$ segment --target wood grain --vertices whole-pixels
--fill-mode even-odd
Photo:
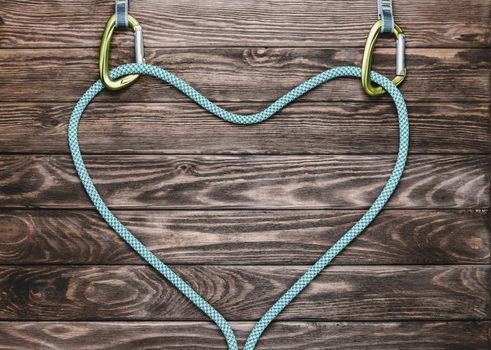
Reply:
[[[139,239],[160,258],[171,264],[275,265],[300,264],[312,264],[362,215],[360,211],[123,211],[115,213]],[[490,234],[486,222],[487,210],[386,210],[355,242],[334,261],[334,265],[405,264],[490,264]],[[0,264],[140,264],[144,263],[103,221],[94,211],[45,210],[40,211],[24,210],[0,210]]]
[[[491,322],[454,321],[450,322],[318,322],[312,323],[283,321],[273,323],[264,334],[258,344],[258,350],[391,350],[488,350],[490,345],[488,334],[491,328]],[[0,335],[2,342],[0,348],[11,350],[29,350],[49,349],[56,350],[73,349],[100,350],[148,350],[152,349],[221,350],[226,349],[226,344],[218,330],[208,323],[202,322],[0,322]],[[253,324],[249,322],[232,322],[232,326],[239,340],[239,344],[244,344],[245,339]]]
[[[370,27],[376,21],[377,9],[372,0],[353,0],[348,6],[342,1],[306,0],[302,1],[288,0],[256,1],[252,0],[177,1],[166,0],[152,0],[133,2],[130,11],[141,23],[145,32],[145,44],[150,47],[171,47],[233,45],[252,46],[362,46]],[[12,0],[5,3],[0,10],[0,47],[56,47],[69,46],[98,47],[104,23],[114,11],[114,5],[110,2],[91,0],[81,3],[74,0],[60,0],[47,2]],[[396,21],[406,30],[409,45],[431,47],[449,46],[462,47],[469,46],[480,47],[489,45],[490,4],[488,0],[463,0],[442,3],[438,0],[395,2]],[[129,34],[124,40],[125,45],[132,46]]]
[[[385,184],[392,169],[395,156],[223,156],[137,156],[133,155],[115,156],[86,156],[87,167],[107,204],[113,208],[217,209],[222,208],[287,209],[366,208],[372,203]],[[486,208],[489,204],[489,180],[487,156],[449,156],[415,155],[409,159],[402,182],[388,205],[389,208]],[[0,161],[0,206],[20,208],[34,207],[57,208],[92,208],[79,180],[69,156],[62,155],[44,156],[2,155]]]
[[[79,137],[84,146],[84,154],[150,153],[169,154],[325,154],[396,153],[399,140],[397,122],[393,106],[389,102],[379,104],[354,102],[348,103],[303,103],[293,104],[268,121],[254,126],[243,127],[223,122],[191,103],[102,103],[96,102],[87,111],[80,126]],[[409,103],[411,133],[410,153],[489,153],[489,118],[488,103],[421,103]],[[3,132],[0,142],[0,152],[25,153],[68,153],[66,132],[69,116],[73,107],[71,103],[2,103],[0,107],[0,128]],[[226,103],[225,108],[242,113],[253,113],[265,106],[260,103],[242,104]]]
[[[263,124],[249,127],[232,126],[211,116],[168,85],[144,76],[134,87],[118,93],[103,92],[88,109],[80,129],[81,147],[94,181],[112,209],[142,241],[233,322],[241,346],[254,323],[367,208],[384,185],[394,161],[399,139],[394,109],[387,96],[375,100],[364,95],[357,80],[337,80],[318,88]],[[408,79],[401,87],[410,109],[411,153],[405,175],[387,210],[296,299],[262,337],[257,350],[487,350],[491,348],[491,271],[489,127],[491,20],[491,0],[419,1],[394,1],[396,18],[407,34]],[[114,2],[95,0],[10,0],[0,7],[0,350],[226,349],[222,335],[197,309],[131,251],[94,211],[79,181],[67,152],[66,127],[75,101],[98,77],[98,50],[104,22],[113,11]],[[144,27],[147,61],[176,73],[213,101],[237,113],[257,112],[301,82],[333,66],[359,65],[366,36],[376,17],[375,0],[332,1],[320,0],[179,0],[132,0],[131,11]],[[383,38],[377,44],[374,68],[390,76],[394,75],[394,40]],[[118,33],[112,42],[111,67],[132,61],[133,35]]]
[[[491,282],[491,266],[464,266],[454,265],[450,266],[415,266],[399,267],[377,266],[333,266],[324,271],[278,318],[282,320],[341,321],[360,320],[488,320],[491,316],[489,286]],[[86,267],[74,266],[9,266],[0,266],[0,288],[2,295],[0,302],[0,319],[39,320],[204,320],[205,316],[188,300],[166,282],[148,266],[109,266],[99,265]],[[174,266],[175,271],[207,300],[220,311],[227,320],[256,320],[307,270],[307,266]]]
[[[211,100],[220,103],[231,101],[259,101],[264,103],[275,100],[300,83],[325,70],[340,65],[360,65],[362,49],[314,49],[284,48],[280,49],[262,48],[219,48],[212,50],[200,48],[169,49],[147,49],[147,61],[164,68],[186,80]],[[44,49],[0,50],[0,70],[3,74],[0,86],[0,102],[75,102],[98,77],[98,48],[86,49]],[[407,61],[411,71],[402,89],[407,101],[440,101],[446,103],[453,101],[472,102],[488,102],[490,93],[489,85],[490,57],[488,49],[410,49],[407,53]],[[173,88],[153,78],[146,77],[132,87],[116,93],[103,93],[99,100],[115,102],[175,102],[189,99]],[[305,96],[301,100],[322,102],[339,101],[375,101],[363,92],[359,81],[352,79],[336,79]],[[377,51],[375,68],[384,67],[381,71],[392,76],[395,59],[393,49],[381,49]],[[128,62],[128,50],[113,50],[112,66]],[[384,96],[381,100],[388,101],[390,97]]]

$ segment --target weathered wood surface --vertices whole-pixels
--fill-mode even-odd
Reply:
[[[221,121],[192,103],[95,103],[88,108],[80,125],[79,137],[85,154],[147,153],[172,154],[323,154],[397,153],[399,134],[394,108],[389,102],[377,104],[353,102],[319,103],[294,103],[266,122],[252,126],[240,126]],[[488,153],[489,143],[489,107],[487,103],[450,103],[446,104],[413,102],[409,104],[411,133],[410,153]],[[66,130],[73,105],[69,103],[2,103],[0,107],[0,129],[4,132],[0,140],[0,152],[23,153],[68,153]],[[223,106],[239,113],[253,113],[265,107],[263,103],[228,103]]]
[[[233,126],[208,115],[173,88],[147,77],[133,87],[120,93],[103,92],[88,109],[80,128],[81,145],[90,171],[103,196],[130,229],[230,319],[242,345],[255,320],[351,225],[378,194],[391,170],[398,144],[397,127],[393,106],[387,96],[375,100],[364,95],[357,80],[337,80],[317,89],[264,124],[248,127]],[[411,126],[411,154],[404,178],[387,210],[311,285],[264,335],[257,349],[306,350],[488,350],[491,346],[491,240],[489,220],[489,130],[491,0],[429,1],[394,2],[397,21],[407,32],[409,75],[402,88],[409,107]],[[53,1],[11,0],[0,5],[0,349],[16,350],[67,349],[226,349],[220,332],[142,261],[97,216],[80,185],[67,152],[66,129],[73,104],[98,77],[98,49],[104,22],[113,10],[113,1]],[[375,1],[288,0],[210,0],[206,1],[134,0],[130,10],[144,27],[147,61],[179,75],[212,100],[240,114],[258,111],[299,83],[332,66],[359,64],[366,35],[376,16]],[[392,77],[395,58],[392,38],[378,41],[374,67]],[[111,66],[132,61],[132,35],[116,34],[112,45]]]
[[[150,47],[174,47],[230,45],[255,46],[363,46],[370,28],[377,18],[377,7],[373,0],[353,0],[348,4],[342,1],[308,0],[301,1],[291,0],[258,1],[250,0],[180,1],[167,0],[152,0],[148,1],[137,1],[131,5],[131,12],[141,23],[145,32],[145,44]],[[63,46],[98,47],[105,20],[114,12],[114,4],[110,1],[93,0],[81,2],[74,0],[61,0],[45,2],[12,0],[6,1],[0,9],[0,47],[58,47]],[[409,46],[440,47],[488,46],[490,42],[489,27],[491,6],[489,0],[453,0],[450,7],[447,1],[428,0],[418,1],[394,2],[397,22],[406,30]],[[133,46],[131,36],[127,34],[123,44]]]
[[[275,265],[302,264],[312,264],[361,216],[362,211],[319,211],[124,211],[115,213],[158,257],[171,264]],[[387,210],[345,251],[332,264],[370,265],[377,264],[486,264],[491,263],[490,250],[490,237],[486,220],[488,213],[484,210]],[[7,210],[0,213],[0,264],[140,264],[144,263],[100,218],[94,211],[43,210],[41,211]]]
[[[334,156],[179,156],[129,155],[120,156],[98,155],[85,157],[87,167],[107,204],[114,208],[177,208],[181,209],[244,208],[265,209],[270,208],[287,209],[364,208],[370,205],[385,185],[394,164],[394,155]],[[487,155],[446,156],[442,155],[413,155],[409,160],[402,182],[387,207],[392,208],[486,208],[489,204],[489,184]],[[92,208],[73,166],[71,158],[65,155],[37,156],[13,155],[2,155],[0,159],[0,206],[16,208],[42,207],[47,208]]]
[[[310,286],[282,312],[278,319],[285,320],[338,321],[361,320],[489,320],[491,316],[491,296],[489,292],[491,281],[491,266],[447,266],[332,266],[321,273]],[[0,289],[2,293],[0,319],[35,320],[205,320],[206,316],[148,266],[99,266],[0,266]],[[256,320],[307,270],[307,266],[173,266],[175,271],[229,320]]]
[[[148,62],[165,68],[187,81],[210,99],[217,102],[240,101],[273,101],[300,83],[329,68],[342,65],[360,65],[362,49],[354,48],[337,49],[263,48],[217,48],[213,50],[201,48],[184,48],[180,49],[147,49]],[[98,48],[86,49],[40,49],[0,50],[0,70],[3,74],[0,86],[0,102],[34,101],[75,102],[98,77]],[[404,85],[404,95],[408,101],[440,101],[446,103],[450,101],[489,101],[490,89],[489,73],[490,67],[489,49],[430,49],[416,48],[408,50],[407,57],[410,73]],[[174,88],[147,76],[134,86],[117,93],[104,93],[97,100],[116,102],[142,101],[151,102],[172,102],[189,100]],[[336,79],[301,98],[305,101],[378,101],[368,97],[362,90],[358,79]],[[381,71],[393,76],[394,49],[379,49],[376,56],[377,67],[386,67]],[[112,65],[128,63],[128,50],[114,50]],[[381,100],[390,100],[386,95]]]
[[[264,334],[259,342],[257,349],[284,350],[435,350],[489,350],[489,344],[487,335],[491,330],[491,323],[484,321],[463,322],[459,321],[443,322],[319,322],[312,323],[280,321],[273,323]],[[0,337],[2,341],[0,348],[12,350],[36,349],[42,343],[42,349],[64,350],[69,349],[106,350],[152,350],[156,349],[217,350],[226,349],[225,341],[217,329],[209,323],[195,322],[0,322]],[[248,333],[254,324],[250,322],[231,322],[232,326],[236,332],[240,344],[244,344]]]

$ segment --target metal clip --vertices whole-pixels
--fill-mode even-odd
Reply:
[[[101,42],[99,60],[99,71],[101,80],[107,89],[112,90],[120,90],[132,84],[139,78],[140,74],[133,74],[122,77],[114,81],[110,79],[109,72],[109,67],[110,47],[112,38],[115,28],[115,15],[112,15],[108,20],[105,26]],[[128,23],[130,28],[134,31],[135,41],[135,55],[136,63],[145,63],[144,56],[143,36],[143,32],[137,20],[129,14],[128,17]]]
[[[371,96],[375,96],[383,94],[385,91],[381,86],[374,87],[371,82],[370,76],[372,65],[373,54],[377,40],[381,32],[383,24],[383,20],[378,20],[373,26],[368,36],[366,43],[362,61],[362,79],[361,77],[362,86],[366,93]],[[397,86],[403,82],[407,74],[405,63],[405,36],[401,28],[396,24],[394,24],[393,34],[397,40],[396,59],[396,77],[391,81]]]

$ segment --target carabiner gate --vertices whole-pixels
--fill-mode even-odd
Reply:
[[[109,73],[109,61],[111,40],[115,29],[116,16],[112,15],[108,20],[105,26],[101,42],[99,60],[99,71],[101,80],[107,89],[115,91],[116,90],[120,90],[132,84],[139,78],[140,74],[133,74],[122,77],[116,80],[111,80]],[[128,17],[128,26],[134,31],[135,41],[135,57],[136,63],[145,63],[144,56],[143,34],[142,29],[137,20],[129,14]]]
[[[381,86],[376,87],[375,88],[371,82],[370,76],[372,65],[373,52],[378,38],[381,32],[383,23],[382,20],[378,20],[372,27],[367,39],[363,55],[362,66],[362,74],[361,81],[364,91],[371,96],[377,96],[386,92]],[[396,24],[394,24],[393,34],[397,41],[396,56],[396,75],[392,82],[397,86],[403,82],[407,74],[407,71],[405,63],[405,36],[401,28]]]

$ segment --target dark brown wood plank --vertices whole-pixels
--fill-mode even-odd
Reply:
[[[307,0],[279,0],[260,2],[252,0],[197,1],[151,0],[132,3],[129,11],[139,20],[145,30],[145,42],[148,47],[163,46],[169,47],[233,45],[256,46],[362,46],[370,28],[377,18],[377,7],[372,0],[352,0],[348,7],[343,1]],[[0,47],[28,47],[43,46],[47,47],[80,46],[98,47],[103,27],[108,16],[114,12],[114,5],[110,2],[92,0],[81,3],[74,0],[62,0],[46,2],[12,0],[4,3],[0,10]],[[490,44],[489,30],[490,4],[488,0],[466,0],[446,2],[427,0],[394,3],[397,22],[407,31],[408,45],[437,47],[444,46],[486,46]],[[126,34],[125,45],[131,46],[130,36]]]
[[[490,345],[488,334],[491,329],[491,323],[483,321],[425,322],[318,322],[312,323],[283,321],[273,323],[262,336],[257,346],[257,350],[344,350],[448,350],[452,349],[465,350],[488,350]],[[225,349],[226,345],[222,336],[216,328],[209,323],[201,322],[0,322],[0,336],[4,347],[9,350],[66,349],[105,350],[113,349],[124,350],[177,349],[196,350]],[[240,344],[244,344],[246,338],[254,323],[249,322],[232,322],[232,326],[236,334]]]
[[[285,320],[324,320],[328,321],[369,320],[488,320],[491,316],[489,286],[491,282],[491,266],[453,266],[333,266],[324,271],[278,318]],[[189,301],[160,277],[154,270],[146,266],[74,266],[27,266],[0,266],[0,288],[2,295],[0,302],[0,319],[5,320],[204,320],[205,316]],[[175,271],[222,313],[227,320],[256,320],[307,270],[306,266],[293,267],[253,266],[174,266]]]
[[[362,211],[201,211],[197,212],[169,211],[125,211],[115,213],[139,239],[160,258],[171,264],[233,264],[261,265],[312,264],[361,216]],[[491,243],[486,210],[386,210],[350,247],[334,261],[334,265],[351,264],[359,265],[380,264],[491,264]],[[141,264],[145,263],[103,221],[96,212],[59,210],[26,211],[9,210],[0,212],[0,264]]]
[[[80,138],[86,153],[240,154],[317,154],[396,153],[399,141],[398,128],[393,105],[389,103],[304,103],[292,104],[273,118],[259,125],[243,127],[221,121],[192,103],[130,103],[98,103],[89,108],[80,126]],[[489,153],[489,118],[488,103],[418,103],[409,103],[411,135],[410,152],[418,153]],[[68,153],[66,131],[73,104],[45,103],[2,103],[0,107],[0,128],[3,132],[0,138],[0,152]],[[253,113],[265,106],[257,103],[247,104],[226,103],[225,108],[242,113]]]
[[[366,208],[372,203],[385,184],[393,167],[395,155],[330,156],[207,156],[99,155],[85,157],[88,169],[106,202],[111,208],[171,208],[188,209],[250,208],[259,209],[278,208],[289,209]],[[487,155],[444,156],[440,155],[415,155],[410,157],[403,179],[388,207],[393,208],[487,208],[489,204],[489,180]],[[65,155],[40,156],[16,155],[2,155],[0,159],[0,206],[22,208],[30,207],[61,208],[92,208],[77,176],[70,157]]]
[[[90,170],[104,197],[130,229],[232,321],[242,344],[255,322],[274,302],[360,215],[380,191],[393,165],[398,142],[396,121],[389,98],[373,99],[363,95],[358,81],[337,80],[321,87],[264,124],[240,129],[212,117],[172,88],[148,77],[132,88],[119,93],[103,93],[84,118],[80,136]],[[489,213],[489,128],[491,0],[437,1],[395,2],[397,21],[407,32],[409,76],[402,89],[409,103],[411,126],[411,155],[407,172],[389,207],[294,303],[266,333],[258,349],[347,349],[482,350],[491,348],[491,243]],[[72,104],[98,76],[98,49],[103,25],[114,4],[97,0],[44,2],[12,0],[0,6],[0,208],[0,349],[225,349],[221,334],[201,313],[141,260],[104,223],[90,205],[67,154],[66,130]],[[241,114],[258,111],[305,79],[333,66],[359,64],[365,37],[376,16],[374,0],[354,0],[349,5],[333,0],[272,0],[188,1],[152,0],[132,3],[131,12],[143,23],[148,61],[180,75],[213,101]],[[392,39],[381,39],[374,66],[392,77],[395,58]],[[115,35],[112,66],[132,61],[132,36],[127,33]]]
[[[148,62],[165,68],[186,80],[211,100],[221,103],[229,101],[260,101],[264,103],[275,100],[300,83],[325,70],[340,65],[360,65],[362,49],[307,49],[219,48],[214,50],[195,48],[172,49],[148,49]],[[3,74],[0,86],[0,101],[5,102],[34,101],[74,102],[98,77],[98,48],[85,49],[0,50],[0,70]],[[441,101],[447,103],[453,101],[471,102],[476,101],[488,102],[490,94],[489,82],[490,58],[489,49],[409,49],[407,55],[409,75],[402,89],[408,101]],[[134,86],[117,93],[104,93],[100,100],[115,102],[163,101],[168,102],[189,100],[172,87],[147,76]],[[301,98],[307,101],[377,101],[363,93],[359,80],[354,79],[336,79]],[[382,71],[392,76],[395,57],[392,49],[379,49],[376,56],[376,67],[385,67]],[[114,50],[115,56],[112,65],[128,62],[128,50]],[[389,97],[385,96],[381,100],[388,101]]]

